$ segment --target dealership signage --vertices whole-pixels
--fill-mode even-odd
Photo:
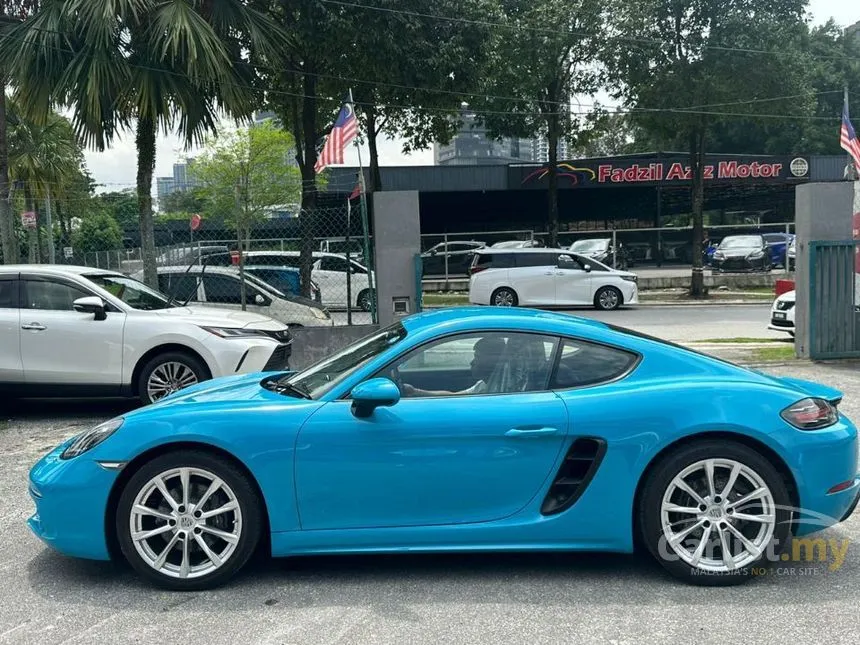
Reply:
[[[559,161],[557,170],[560,188],[615,186],[680,185],[691,183],[692,173],[688,158],[680,157],[661,158],[593,159],[581,161]],[[791,181],[805,180],[809,179],[809,162],[803,157],[772,157],[710,156],[705,158],[704,173],[705,183],[783,183]],[[548,166],[513,165],[509,167],[511,188],[546,188],[548,181]]]

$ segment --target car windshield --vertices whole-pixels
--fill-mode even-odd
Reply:
[[[762,247],[762,238],[758,236],[738,236],[724,239],[719,246],[720,249],[735,249],[758,248]]]
[[[172,307],[168,297],[140,282],[132,278],[126,276],[110,274],[90,274],[83,277],[104,289],[131,307],[138,310],[158,310]]]
[[[280,382],[310,399],[318,399],[365,364],[406,337],[407,333],[402,324],[398,322],[349,346],[337,353],[296,374],[288,376]]]
[[[580,252],[586,252],[601,251],[605,250],[608,246],[609,241],[601,239],[592,239],[590,240],[579,240],[573,243],[570,250]]]

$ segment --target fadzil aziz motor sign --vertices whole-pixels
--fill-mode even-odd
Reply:
[[[693,178],[689,158],[675,156],[630,159],[594,159],[558,162],[559,187],[565,188],[613,186],[674,185],[689,184]],[[704,165],[704,179],[706,183],[780,183],[809,180],[809,162],[803,157],[773,157],[707,156]],[[548,171],[547,166],[511,166],[511,179],[522,187],[537,188],[546,186]]]

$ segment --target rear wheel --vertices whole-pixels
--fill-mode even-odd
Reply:
[[[719,586],[739,584],[753,577],[755,568],[769,566],[768,553],[777,558],[790,541],[791,501],[786,485],[776,468],[762,455],[746,445],[724,440],[704,440],[680,448],[666,456],[649,475],[641,494],[638,509],[638,525],[644,542],[655,559],[672,575],[689,583],[707,586]]]
[[[166,352],[152,358],[141,370],[138,382],[138,393],[143,404],[148,405],[180,390],[211,378],[211,374],[202,360],[190,354],[182,352]]]
[[[621,306],[623,302],[623,296],[617,288],[610,286],[606,286],[599,289],[596,293],[594,299],[594,307],[600,310],[614,310]]]
[[[516,307],[518,304],[518,296],[512,289],[505,287],[494,290],[491,299],[491,304],[495,306],[512,307]]]
[[[361,291],[358,295],[357,300],[357,306],[363,311],[367,312],[371,311],[371,294],[369,288]]]
[[[260,528],[264,521],[261,502],[255,488],[245,475],[228,460],[201,451],[185,450],[160,456],[141,467],[131,478],[121,494],[116,516],[116,532],[123,555],[139,574],[161,587],[177,590],[195,590],[211,588],[225,582],[243,567],[253,553],[260,539]]]

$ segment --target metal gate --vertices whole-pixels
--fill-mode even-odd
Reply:
[[[810,359],[819,360],[860,357],[860,313],[857,306],[860,300],[857,296],[860,274],[855,272],[855,259],[860,241],[848,240],[844,241],[814,241],[809,243],[809,335]]]

